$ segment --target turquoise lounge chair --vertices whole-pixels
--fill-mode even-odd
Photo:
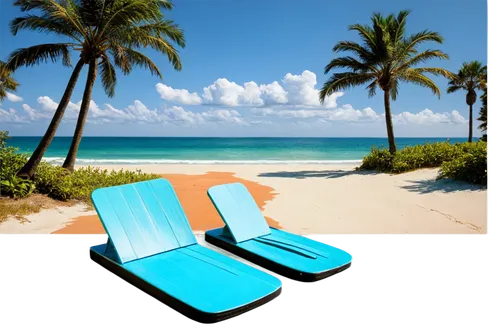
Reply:
[[[108,236],[108,243],[90,248],[90,257],[99,264],[140,289],[190,318],[205,323],[221,321],[255,308],[277,297],[281,291],[281,284],[280,280],[268,274],[198,244],[176,195],[170,183],[164,179],[155,180],[99,189],[91,193],[92,200]]]
[[[297,235],[269,227],[259,208],[245,186],[239,182],[211,187],[208,191],[208,195],[225,223],[225,227],[207,231],[205,235],[206,241],[225,250],[282,275],[296,280],[308,282],[319,280],[340,272],[350,267],[352,258],[350,254],[340,249]]]

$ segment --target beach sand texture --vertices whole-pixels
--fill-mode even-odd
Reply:
[[[436,180],[438,169],[427,169],[396,175],[359,171],[353,171],[356,165],[344,164],[320,165],[168,165],[155,164],[151,165],[109,165],[102,168],[137,170],[160,174],[171,181],[188,217],[193,230],[202,231],[222,226],[222,222],[206,193],[209,186],[233,182],[242,182],[248,187],[271,226],[279,227],[298,234],[367,234],[374,233],[405,234],[483,234],[487,232],[487,191],[485,187],[448,180]],[[0,233],[104,233],[103,229],[95,212],[82,212],[81,208],[64,208],[66,213],[45,211],[26,218],[31,222],[21,224],[13,218],[0,224]]]

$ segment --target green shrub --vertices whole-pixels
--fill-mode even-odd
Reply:
[[[390,172],[392,169],[394,156],[387,149],[377,148],[373,147],[370,154],[364,157],[360,169],[373,170],[384,172]]]
[[[8,196],[16,198],[25,197],[32,193],[34,190],[34,185],[32,181],[26,180],[16,177],[16,175],[19,170],[26,162],[29,155],[17,153],[17,148],[7,147],[1,141],[5,139],[4,132],[0,132],[0,195]]]
[[[76,169],[72,174],[65,169],[59,166],[53,166],[46,162],[42,162],[38,168],[35,179],[36,191],[42,194],[46,194],[50,197],[60,200],[66,200],[75,199],[79,200],[90,201],[90,195],[92,191],[98,188],[125,184],[159,178],[161,176],[154,174],[147,174],[139,170],[133,171],[127,171],[123,170],[115,171],[102,170],[96,167],[89,167]]]
[[[17,152],[17,148],[7,147],[0,147],[0,195],[10,196],[16,198],[25,197],[34,192],[47,195],[52,198],[59,200],[69,200],[74,199],[79,200],[90,201],[90,195],[92,191],[98,188],[125,184],[159,178],[160,175],[144,173],[140,170],[132,171],[127,171],[123,170],[115,171],[102,170],[96,167],[78,168],[72,173],[62,167],[53,165],[45,161],[41,162],[36,171],[35,176],[33,181],[23,179],[16,177],[17,173],[29,158],[29,154],[22,154]]]
[[[477,184],[486,184],[487,173],[486,168],[487,152],[485,140],[471,143],[458,143],[452,144],[448,142],[427,143],[427,144],[404,148],[391,155],[387,149],[376,148],[372,148],[371,153],[364,157],[359,169],[370,170],[375,170],[383,172],[398,173],[405,172],[422,168],[429,168],[442,167],[439,177],[443,177],[466,181]]]
[[[460,156],[452,160],[442,164],[439,177],[442,178],[447,178],[464,181],[476,184],[487,185],[487,151],[485,142],[482,142],[470,148]]]
[[[0,131],[0,149],[3,149],[7,147],[7,140],[10,139],[9,132],[7,131]]]

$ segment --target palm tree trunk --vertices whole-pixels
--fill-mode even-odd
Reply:
[[[469,133],[468,142],[472,142],[473,132],[473,104],[470,104],[469,107]]]
[[[390,94],[389,90],[384,90],[384,99],[385,111],[386,123],[388,139],[390,153],[393,154],[396,152],[396,147],[394,134],[393,130],[392,117],[390,105]]]
[[[44,154],[48,148],[56,133],[58,127],[62,119],[67,106],[70,101],[71,96],[78,79],[80,72],[84,65],[84,62],[81,58],[76,65],[71,76],[61,100],[47,129],[39,144],[25,165],[18,171],[17,176],[21,178],[32,179],[39,164]]]
[[[77,122],[72,142],[67,156],[63,164],[63,168],[73,171],[80,142],[82,137],[86,119],[90,105],[92,92],[93,88],[97,75],[97,66],[98,64],[97,59],[92,59],[89,64],[89,69],[85,88]]]

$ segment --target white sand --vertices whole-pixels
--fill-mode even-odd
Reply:
[[[91,215],[95,214],[95,210],[89,210],[89,206],[82,204],[78,204],[70,207],[62,206],[52,209],[47,209],[43,210],[38,213],[32,214],[25,216],[26,221],[20,221],[14,218],[9,218],[5,221],[0,223],[0,234],[47,234],[60,229],[70,220],[80,216]]]
[[[157,165],[117,165],[103,166],[101,168],[137,170],[162,174],[201,174],[211,171],[234,172],[236,176],[273,187],[278,195],[264,207],[264,214],[276,220],[288,231],[303,234],[334,233],[425,233],[429,234],[448,233],[486,233],[487,217],[487,191],[485,187],[447,180],[436,180],[438,169],[426,169],[398,175],[354,171],[355,165],[337,164],[325,165]],[[58,221],[60,228],[77,212],[66,213],[66,217],[49,211],[28,217],[37,227],[16,226],[11,220],[0,224],[0,233],[11,232],[19,233],[50,232],[58,229],[54,224]],[[70,208],[63,208],[64,212]]]
[[[279,194],[265,206],[264,214],[275,219],[288,231],[304,234],[331,233],[486,233],[487,215],[487,191],[484,187],[448,180],[436,180],[438,169],[425,169],[398,175],[393,175],[370,172],[354,172],[355,165],[333,164],[331,165],[181,165],[103,166],[107,168],[140,170],[162,174],[176,173],[185,174],[202,174],[208,171],[234,172],[236,176],[273,187]]]

